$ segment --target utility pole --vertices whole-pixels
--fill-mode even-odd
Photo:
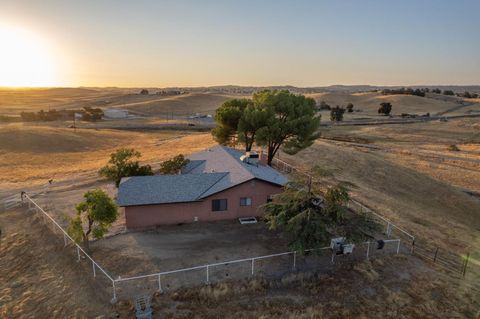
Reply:
[[[76,134],[76,115],[74,110],[73,112],[73,125],[74,131]]]

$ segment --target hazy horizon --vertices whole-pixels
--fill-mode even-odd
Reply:
[[[480,44],[476,39],[476,31],[480,30],[480,2],[471,0],[455,1],[405,1],[398,3],[379,1],[265,1],[260,3],[252,1],[141,1],[137,2],[111,1],[93,2],[37,1],[21,0],[0,4],[0,40],[6,44],[0,54],[0,87],[117,87],[122,88],[163,87],[256,86],[275,86],[318,87],[334,85],[415,86],[455,85],[467,86],[480,84]]]

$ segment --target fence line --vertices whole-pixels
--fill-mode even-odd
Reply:
[[[71,237],[55,220],[26,193],[21,194],[22,201],[27,201],[29,210],[34,210],[41,213],[44,218],[46,217],[53,225],[61,231],[64,239],[64,246],[67,246],[69,240],[73,244],[76,250],[78,261],[81,259],[81,253],[89,259],[92,263],[93,276],[97,277],[97,270],[104,274],[111,284],[113,293],[112,303],[117,301],[117,285],[122,282],[131,281],[155,277],[158,282],[158,290],[163,292],[162,285],[162,276],[178,273],[184,273],[195,270],[205,270],[205,279],[204,283],[210,284],[210,272],[214,267],[225,266],[249,262],[250,264],[250,273],[253,277],[255,273],[256,262],[261,260],[270,259],[277,257],[290,255],[293,256],[293,264],[291,269],[296,270],[297,256],[301,254],[297,251],[292,251],[246,258],[227,261],[173,270],[153,273],[151,274],[114,279],[79,245]],[[401,239],[386,239],[383,243],[396,243],[396,253],[399,254]],[[310,253],[316,251],[327,251],[332,249],[329,247],[324,247],[313,249],[306,249],[303,253]],[[367,245],[365,259],[368,259],[370,255],[370,247],[375,243],[367,241],[360,245]],[[335,252],[332,251],[331,262],[333,264],[335,260]]]
[[[348,205],[352,202],[373,215],[378,218],[387,223],[387,227],[386,231],[387,235],[391,232],[391,226],[404,234],[409,237],[412,242],[414,242],[415,238],[412,234],[394,224],[393,222],[382,216],[371,209],[357,200],[350,198]],[[310,186],[312,182],[319,182],[319,180],[313,178],[313,176],[278,158],[274,158],[272,162],[272,166],[277,166],[277,169],[280,169],[287,173],[296,172],[306,177]],[[262,156],[266,156],[266,154],[262,154]]]
[[[387,224],[386,227],[385,234],[390,237],[392,230],[392,228],[397,230],[404,235],[408,237],[410,244],[409,250],[412,255],[415,254],[425,260],[431,261],[436,264],[449,271],[459,274],[465,278],[468,266],[474,264],[470,263],[470,255],[469,253],[465,256],[450,252],[447,250],[443,249],[439,252],[439,247],[431,246],[431,247],[423,241],[420,244],[416,237],[400,227],[396,225],[388,219],[377,213],[359,201],[351,198],[347,206],[352,209],[352,203],[360,207],[360,212],[366,211]],[[307,177],[309,187],[311,187],[311,183],[316,180],[309,174],[278,158],[274,158],[272,162],[272,166],[276,166],[276,168],[286,173],[295,172]],[[480,268],[478,265],[474,265],[478,271],[480,274]]]
[[[53,224],[55,226],[63,233],[64,242],[64,246],[67,246],[67,238],[73,244],[76,249],[77,253],[78,261],[80,261],[80,251],[92,262],[92,268],[94,277],[96,277],[96,267],[109,279],[112,284],[113,292],[113,301],[116,301],[116,296],[115,281],[96,261],[88,254],[85,251],[81,246],[77,244],[65,230],[46,212],[25,192],[22,192],[21,195],[22,201],[26,199],[28,202],[29,210],[32,210],[31,204],[33,204],[36,212],[40,212],[50,220]]]

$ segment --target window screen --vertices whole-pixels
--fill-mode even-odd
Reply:
[[[251,206],[252,202],[251,198],[249,197],[241,197],[240,200],[240,206]]]
[[[227,199],[215,199],[217,200],[212,200],[212,211],[223,211],[227,210]]]

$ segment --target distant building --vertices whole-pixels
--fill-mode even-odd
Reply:
[[[279,193],[287,181],[287,178],[271,167],[264,164],[265,160],[256,154],[245,154],[239,151],[223,146],[218,146],[189,156],[190,161],[181,174],[131,177],[122,179],[118,193],[118,205],[124,207],[127,228],[149,227],[165,224],[187,223],[197,221],[209,221],[235,219],[240,217],[263,216],[263,210],[261,206],[268,202],[272,195]]]
[[[118,119],[121,118],[127,118],[128,116],[128,110],[120,109],[116,109],[111,108],[107,109],[104,109],[103,111],[105,119],[106,118]]]

